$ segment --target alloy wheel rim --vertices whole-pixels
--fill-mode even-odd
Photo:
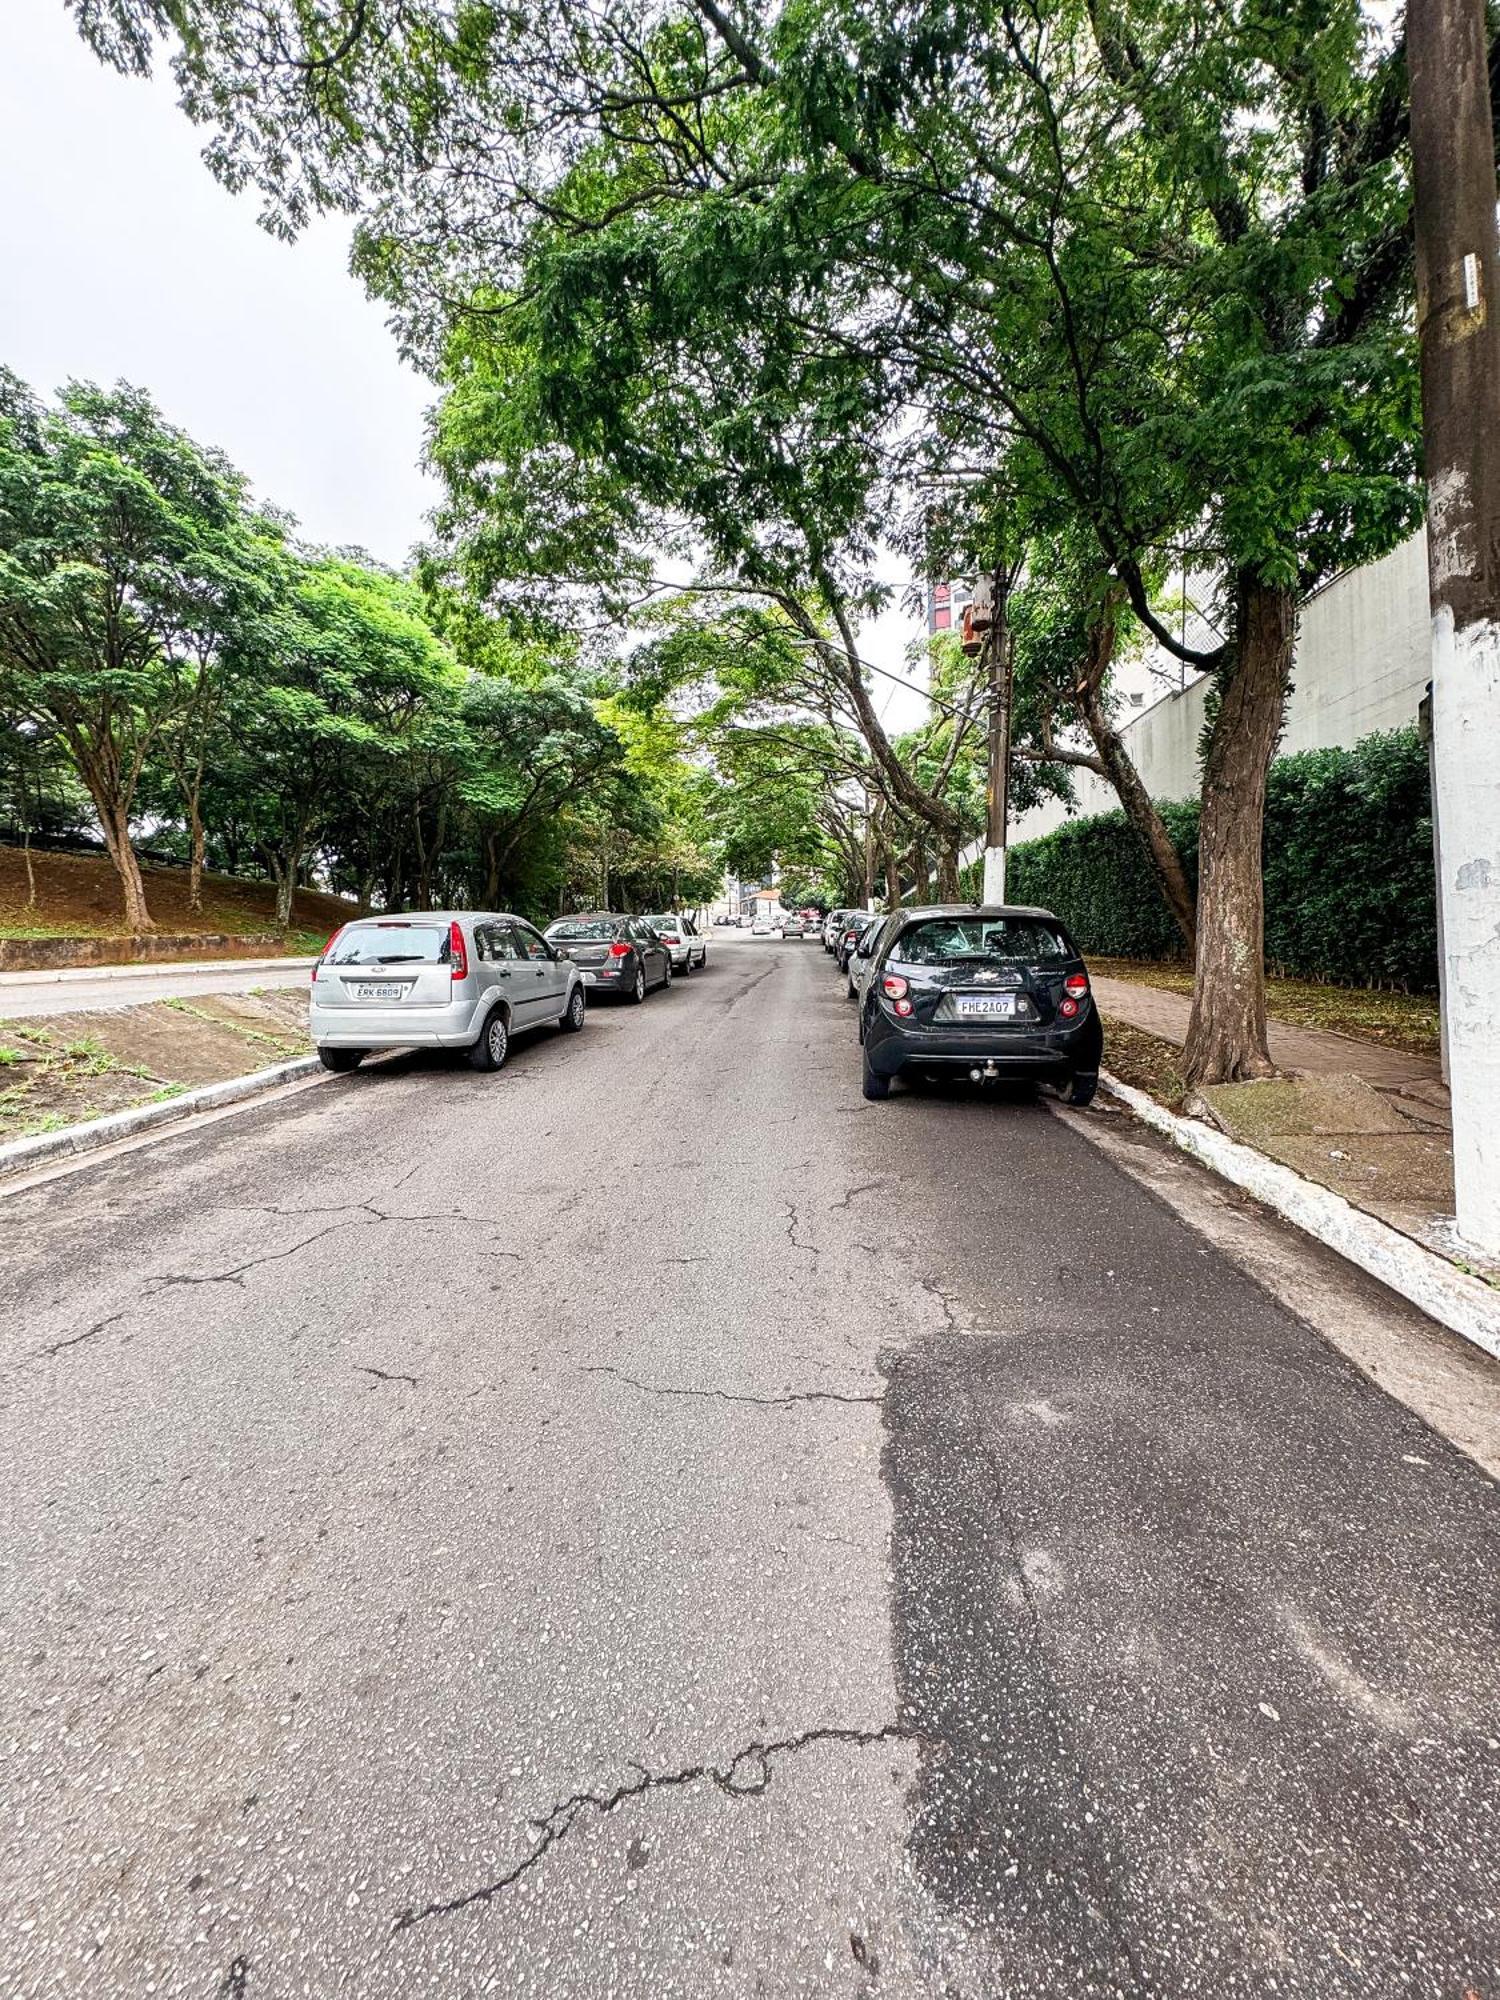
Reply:
[[[581,1023],[584,1013],[584,1001],[581,992],[575,992],[571,1005],[571,1014],[575,1022]]]
[[[496,1061],[503,1059],[507,1046],[507,1033],[503,1022],[497,1020],[491,1023],[489,1034],[490,1050]]]

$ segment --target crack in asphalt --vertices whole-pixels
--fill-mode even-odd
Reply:
[[[810,1254],[816,1260],[821,1254],[819,1246],[814,1243],[803,1241],[798,1233],[801,1225],[800,1210],[796,1204],[783,1203],[784,1211],[783,1219],[786,1223],[788,1239],[794,1248]]]
[[[364,1364],[355,1364],[355,1372],[361,1372],[371,1376],[382,1382],[407,1384],[415,1388],[417,1384],[417,1378],[413,1375],[386,1371],[376,1366]]]
[[[528,1821],[536,1834],[531,1850],[512,1868],[494,1880],[457,1896],[403,1911],[392,1923],[393,1934],[408,1930],[425,1921],[491,1902],[529,1874],[587,1813],[603,1820],[631,1801],[656,1792],[685,1789],[706,1782],[730,1798],[758,1797],[770,1789],[774,1760],[824,1742],[867,1748],[890,1741],[926,1741],[917,1731],[893,1722],[872,1731],[824,1725],[793,1737],[766,1742],[753,1742],[736,1752],[726,1767],[702,1763],[658,1774],[632,1763],[638,1777],[608,1793],[577,1792],[553,1807],[544,1817]]]
[[[942,1310],[945,1320],[945,1330],[952,1333],[962,1332],[963,1328],[954,1310],[948,1294],[931,1280],[925,1277],[921,1277],[917,1280],[921,1288],[937,1301]]]
[[[121,1310],[98,1321],[80,1333],[65,1339],[48,1344],[36,1350],[35,1355],[53,1358],[63,1352],[82,1345],[126,1317],[125,1311]]]
[[[250,1259],[226,1270],[212,1273],[156,1273],[146,1282],[156,1290],[179,1285],[206,1285],[233,1283],[243,1288],[245,1274],[262,1266],[289,1258],[344,1229],[387,1225],[458,1222],[477,1227],[498,1227],[496,1218],[480,1217],[458,1210],[396,1214],[367,1201],[332,1205],[289,1208],[266,1204],[250,1212],[292,1219],[331,1215],[342,1218],[295,1244]],[[522,1260],[519,1252],[491,1251],[480,1254]]]
[[[883,1188],[891,1184],[889,1178],[882,1176],[869,1182],[857,1185],[847,1190],[842,1198],[829,1204],[830,1212],[841,1209],[847,1210],[858,1196]]]
[[[798,1403],[829,1402],[850,1405],[879,1405],[883,1400],[883,1393],[854,1395],[820,1390],[789,1392],[779,1396],[760,1396],[715,1388],[701,1389],[649,1383],[609,1364],[581,1365],[579,1373],[609,1375],[647,1394],[672,1398],[712,1400],[768,1407],[789,1407]]]

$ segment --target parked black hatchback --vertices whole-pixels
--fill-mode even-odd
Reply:
[[[1060,921],[1045,910],[1020,907],[937,906],[907,910],[894,928],[889,923],[860,942],[874,944],[876,961],[865,984],[860,1019],[865,1097],[883,1100],[897,1075],[967,1076],[976,1082],[1035,1079],[1056,1084],[1074,1105],[1089,1104],[1095,1093],[1104,1042],[1084,962]]]

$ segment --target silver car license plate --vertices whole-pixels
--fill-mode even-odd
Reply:
[[[354,987],[357,998],[362,1001],[373,1002],[383,1002],[396,1001],[402,997],[403,985],[398,982],[362,982]]]
[[[1012,995],[960,995],[955,998],[956,1012],[962,1016],[977,1016],[1013,1018],[1016,1012],[1016,998]]]

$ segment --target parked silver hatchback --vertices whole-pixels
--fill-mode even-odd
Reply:
[[[576,1033],[587,1016],[584,986],[578,967],[559,957],[534,927],[515,915],[465,912],[400,915],[362,919],[343,926],[329,941],[312,974],[310,1034],[325,1069],[351,1071],[368,1052],[396,1048],[462,1049],[475,1069],[492,1072],[504,1064],[512,1036],[551,1023]]]

